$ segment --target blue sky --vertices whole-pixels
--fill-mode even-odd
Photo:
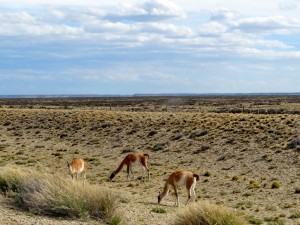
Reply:
[[[25,94],[124,94],[147,93],[235,93],[264,92],[299,92],[300,76],[300,0],[251,0],[201,0],[121,0],[108,1],[100,0],[87,0],[83,1],[71,0],[60,1],[56,0],[0,0],[0,95]]]

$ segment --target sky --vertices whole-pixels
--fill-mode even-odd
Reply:
[[[0,0],[0,95],[42,95],[83,94],[116,95],[178,93],[259,93],[282,92],[300,92],[300,0],[146,0],[83,0]]]

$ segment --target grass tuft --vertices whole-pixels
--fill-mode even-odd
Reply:
[[[247,214],[246,219],[250,224],[260,225],[263,224],[263,220],[255,217],[252,215],[248,215]]]
[[[156,207],[154,208],[150,211],[157,213],[161,213],[162,214],[167,212],[166,209],[165,209],[161,207]]]
[[[0,173],[0,189],[3,194],[14,192],[16,193],[16,200],[19,206],[31,212],[36,214],[83,219],[92,218],[105,221],[109,224],[116,224],[120,223],[121,219],[117,214],[118,196],[98,186],[88,184],[84,186],[82,184],[60,176],[18,167],[6,166],[1,168]]]
[[[199,225],[197,224],[206,225],[249,225],[249,223],[240,215],[232,211],[225,207],[211,204],[204,202],[198,204],[192,204],[187,208],[182,210],[177,216],[172,224],[175,225]]]

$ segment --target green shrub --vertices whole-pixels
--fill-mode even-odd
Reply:
[[[197,131],[192,131],[189,137],[189,138],[193,139],[197,137],[203,136],[208,134],[208,131],[206,130],[195,130]]]
[[[154,208],[150,211],[157,213],[166,213],[166,210],[165,209],[160,207],[155,207],[157,208]]]
[[[238,176],[233,176],[232,179],[232,181],[239,181],[239,180]]]
[[[281,187],[281,183],[278,181],[274,181],[271,186],[272,189],[277,189]]]
[[[252,188],[250,189],[255,188],[259,188],[260,186],[258,182],[254,180],[250,180],[250,184],[249,188]]]
[[[248,215],[247,214],[246,219],[250,224],[253,224],[258,225],[263,224],[263,220],[255,217],[252,215]]]
[[[110,224],[112,225],[116,225],[121,224],[122,220],[119,216],[113,216],[110,220]]]
[[[212,176],[212,173],[208,171],[207,171],[202,175],[208,177]]]
[[[198,204],[192,204],[188,207],[179,212],[174,221],[171,225],[200,225],[198,224],[205,225],[249,225],[249,223],[240,215],[235,212],[230,210],[224,206],[220,206],[214,205],[204,202]]]
[[[165,146],[167,143],[168,142],[162,142],[155,144],[153,148],[152,147],[152,151],[158,151],[163,150]]]

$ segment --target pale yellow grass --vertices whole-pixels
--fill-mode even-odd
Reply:
[[[192,204],[188,207],[179,212],[174,221],[171,225],[248,225],[250,224],[244,220],[243,216],[234,211],[229,209],[224,206],[220,206],[208,203],[209,202],[203,202],[197,203]]]
[[[116,195],[111,193],[108,189],[104,189],[96,185],[89,185],[83,186],[82,183],[76,182],[72,182],[72,180],[62,177],[58,174],[52,174],[31,169],[12,166],[6,166],[1,168],[0,173],[0,189],[4,195],[15,196],[15,197],[19,206],[33,213],[37,214],[68,217],[71,218],[91,218],[105,221],[110,224],[119,224],[121,219],[117,212],[118,201],[119,197]]]

